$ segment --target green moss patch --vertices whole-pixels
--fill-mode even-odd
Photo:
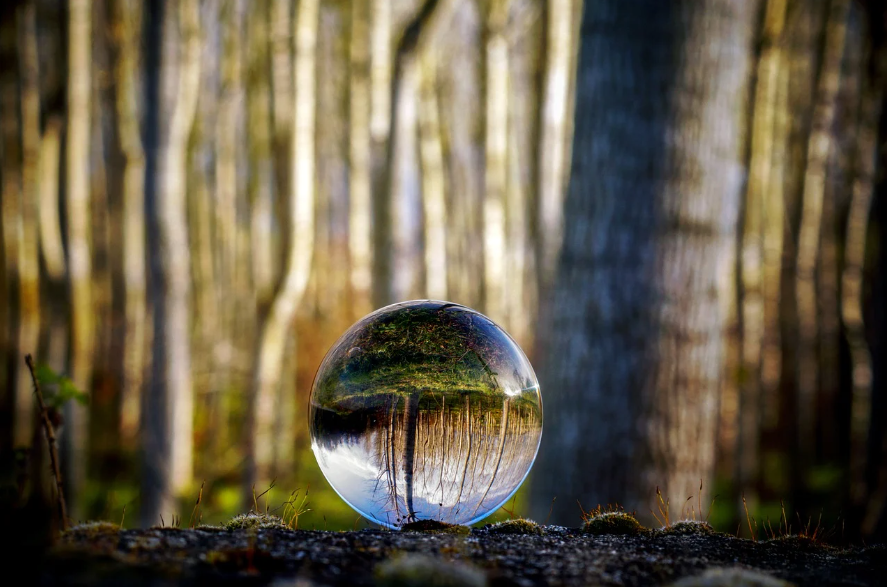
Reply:
[[[716,533],[711,525],[703,521],[696,521],[686,520],[677,522],[669,526],[664,527],[658,530],[655,534],[662,535],[708,535]]]
[[[490,525],[485,528],[488,532],[495,534],[530,535],[543,535],[544,532],[541,526],[534,521],[521,518],[517,518],[504,521]]]
[[[633,515],[622,511],[595,513],[587,517],[582,527],[584,533],[595,535],[636,535],[648,532],[637,520]]]
[[[108,536],[118,535],[121,529],[117,524],[105,521],[90,521],[75,525],[62,533],[62,540],[70,540],[93,539]]]
[[[420,520],[418,521],[409,523],[402,526],[400,530],[408,532],[417,532],[439,534],[447,534],[466,535],[470,533],[470,528],[466,526],[454,524],[450,524],[434,520]]]
[[[378,565],[375,572],[378,585],[386,587],[483,587],[487,585],[487,580],[485,575],[480,569],[449,561],[441,560],[427,555],[410,553],[384,562]]]
[[[224,528],[231,531],[245,529],[289,529],[280,517],[274,515],[254,512],[248,512],[250,513],[238,515],[223,524]]]

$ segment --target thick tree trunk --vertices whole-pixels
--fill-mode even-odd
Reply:
[[[676,505],[698,490],[700,478],[710,481],[713,464],[718,387],[721,374],[721,292],[728,268],[724,264],[734,239],[742,182],[741,131],[748,88],[753,24],[757,13],[754,4],[716,0],[674,4],[651,1],[586,3],[582,30],[572,177],[565,207],[565,237],[550,307],[551,323],[543,341],[542,384],[546,394],[547,428],[532,487],[535,514],[543,518],[556,495],[552,523],[576,523],[576,499],[587,505],[617,503],[642,512],[649,511],[656,486]]]

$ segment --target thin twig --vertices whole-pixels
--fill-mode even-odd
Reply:
[[[36,376],[33,358],[29,353],[25,357],[25,362],[30,372],[34,389],[41,415],[43,426],[47,439],[49,450],[51,464],[57,488],[57,498],[62,529],[67,531],[68,525],[67,510],[63,490],[62,480],[54,428],[48,414],[47,408]]]

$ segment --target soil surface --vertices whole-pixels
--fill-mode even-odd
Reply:
[[[884,585],[887,577],[887,545],[840,549],[794,538],[755,542],[713,532],[673,533],[656,531],[637,536],[584,534],[581,530],[543,525],[544,535],[494,533],[489,527],[464,534],[371,530],[352,532],[295,531],[275,528],[238,530],[161,528],[120,531],[108,524],[106,528],[85,526],[68,532],[46,555],[39,568],[41,585],[329,585],[664,585],[717,568],[751,569],[795,585]],[[764,582],[731,583],[720,581],[691,584],[785,585],[780,581],[768,582],[767,576],[759,576]]]

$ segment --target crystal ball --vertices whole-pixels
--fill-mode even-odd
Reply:
[[[494,512],[514,494],[530,470],[538,451],[542,432],[542,405],[539,385],[532,366],[516,342],[489,318],[467,307],[443,301],[420,300],[394,304],[371,313],[349,328],[327,353],[318,370],[311,391],[309,421],[312,448],[323,473],[336,492],[361,515],[376,523],[393,529],[418,520],[434,520],[454,524],[473,524]]]

